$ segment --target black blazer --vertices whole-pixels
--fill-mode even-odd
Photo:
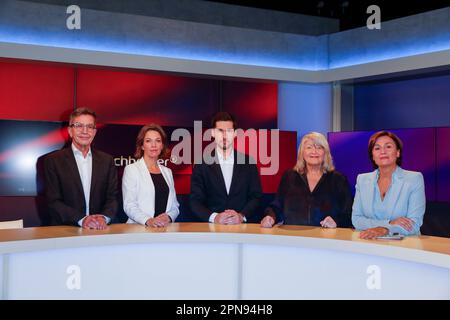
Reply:
[[[208,222],[210,215],[214,212],[220,213],[227,209],[232,209],[248,217],[252,215],[257,207],[262,196],[262,191],[260,179],[256,164],[250,162],[250,157],[241,153],[234,151],[234,163],[232,179],[229,194],[227,194],[225,183],[218,160],[212,164],[203,163],[194,165],[191,180],[190,206],[193,213],[202,221]],[[245,164],[237,164],[238,157],[245,159]]]
[[[346,177],[337,171],[333,171],[323,174],[321,178],[312,192],[310,191],[306,175],[301,175],[293,169],[289,169],[284,174],[280,182],[276,196],[274,200],[266,210],[265,214],[273,217],[278,222],[284,221],[285,224],[292,225],[305,225],[320,226],[320,221],[330,215],[336,223],[338,227],[351,227],[352,197],[349,184]]]
[[[58,151],[51,153],[45,157],[44,162],[45,186],[45,191],[49,213],[53,224],[58,225],[62,224],[73,225],[78,225],[79,220],[85,217],[86,205],[80,176],[72,149],[69,147]],[[116,215],[118,208],[117,193],[117,171],[112,156],[103,152],[92,149],[92,173],[89,206],[89,212],[93,214],[101,214],[107,216],[112,219]]]

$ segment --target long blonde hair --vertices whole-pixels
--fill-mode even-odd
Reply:
[[[304,135],[301,141],[298,151],[297,162],[293,169],[301,174],[306,174],[306,163],[302,155],[304,150],[306,140],[311,140],[315,144],[322,146],[324,149],[324,161],[322,167],[324,173],[332,171],[335,169],[330,151],[329,145],[325,136],[320,133],[316,132],[311,132],[305,135]]]

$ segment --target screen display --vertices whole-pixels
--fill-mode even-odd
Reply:
[[[0,120],[0,186],[0,196],[35,196],[43,190],[43,158],[48,154],[69,145],[69,137],[67,129],[67,123],[57,122]],[[260,170],[263,192],[268,193],[275,193],[284,170],[294,167],[296,159],[296,132],[261,130],[254,130],[255,141],[248,138],[244,140],[236,140],[236,148],[240,151],[251,155],[255,159]],[[213,139],[205,135],[206,128],[194,128],[163,127],[167,135],[169,143],[169,148],[172,152],[171,156],[163,160],[165,165],[172,169],[174,177],[177,194],[189,194],[190,188],[190,178],[195,155],[210,145]],[[142,126],[138,125],[106,124],[97,124],[98,129],[93,144],[94,148],[111,154],[118,169],[120,182],[125,166],[135,161],[133,157],[136,147],[136,138]],[[174,153],[174,147],[182,142],[185,147],[182,153]],[[174,138],[175,129],[185,135]],[[183,157],[187,151],[189,157]]]
[[[37,174],[37,169],[42,163],[42,156],[55,150],[62,148],[68,139],[68,133],[63,122],[20,121],[8,120],[0,120],[0,195],[5,196],[25,196],[36,195],[38,186],[42,186]]]
[[[402,168],[407,170],[418,171],[422,173],[424,177],[427,200],[432,201],[436,201],[437,190],[443,186],[437,184],[436,175],[438,169],[436,159],[436,128],[418,128],[416,129],[406,129],[390,130],[402,140],[403,144],[403,155]],[[357,174],[369,172],[374,170],[369,159],[368,150],[368,144],[370,137],[376,131],[356,131],[354,132],[343,132],[329,133],[328,136],[330,146],[336,169],[346,175],[354,191]],[[450,148],[447,141],[446,149]],[[446,147],[442,145],[438,148]]]

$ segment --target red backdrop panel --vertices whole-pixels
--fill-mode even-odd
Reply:
[[[252,146],[256,145],[256,148],[250,147],[249,139],[246,140],[244,145],[237,144],[236,149],[241,152],[251,155],[257,161],[257,165],[260,173],[262,188],[264,193],[274,193],[276,192],[283,173],[294,166],[296,162],[296,141],[297,137],[296,132],[279,131],[279,140],[277,141],[272,154],[271,137],[271,132],[268,133],[267,138],[260,136],[258,140]],[[175,165],[169,162],[168,165],[172,170],[174,175],[175,186],[177,194],[190,194],[190,180],[192,172],[192,165]],[[276,173],[269,175],[261,175],[263,167],[267,168],[271,167],[276,169]],[[267,148],[269,152],[261,152],[262,139],[267,140]],[[262,165],[262,157],[268,156],[272,161]]]
[[[63,64],[54,64],[0,60],[0,119],[36,120],[57,121],[66,120],[67,116],[73,109],[74,87],[74,68]]]
[[[202,79],[169,75],[153,74],[142,72],[130,72],[102,69],[77,68],[77,105],[93,108],[98,113],[100,122],[120,124],[136,124],[141,125],[153,122],[166,126],[193,127],[193,120],[202,120],[208,123],[211,116],[218,108],[218,80]]]
[[[272,148],[271,137],[272,133],[268,130],[267,139],[260,135],[257,141],[257,148],[252,147],[252,143],[247,139],[244,146],[238,144],[236,149],[250,155],[255,159],[257,159],[257,164],[260,174],[263,192],[264,193],[274,193],[277,191],[279,183],[284,172],[288,169],[293,168],[296,162],[296,158],[297,154],[296,149],[296,141],[297,137],[296,132],[279,131],[279,138],[273,141],[277,144]],[[264,174],[262,168],[270,169],[269,168],[277,169],[275,173],[270,175]],[[267,152],[261,151],[263,139],[267,141]],[[262,165],[264,156],[270,158],[270,162]]]
[[[277,128],[278,90],[277,83],[263,82],[228,81],[222,81],[223,110],[236,115],[239,127],[245,129],[251,128],[258,129],[272,129]]]

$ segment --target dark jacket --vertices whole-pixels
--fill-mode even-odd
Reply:
[[[289,169],[284,174],[281,180],[275,199],[265,211],[265,215],[271,215],[278,222],[284,221],[285,224],[292,225],[303,225],[320,226],[320,221],[328,216],[332,217],[338,227],[351,227],[352,197],[349,184],[346,177],[337,171],[333,171],[323,174],[321,178],[312,192],[310,191],[307,180],[306,175],[301,175],[293,169]]]
[[[252,215],[257,207],[262,196],[262,191],[260,179],[256,164],[250,162],[250,157],[241,153],[234,151],[234,163],[232,179],[229,194],[227,194],[225,183],[220,166],[217,160],[213,165],[204,163],[194,165],[191,180],[191,185],[190,204],[192,212],[202,221],[208,222],[210,215],[214,212],[220,213],[227,209],[232,209],[243,214],[247,218]],[[238,158],[245,159],[245,164],[237,164]]]
[[[45,191],[49,213],[52,220],[52,224],[57,225],[63,224],[72,225],[78,225],[79,220],[85,217],[86,207],[82,184],[80,176],[72,149],[68,147],[50,154],[45,157],[44,162],[45,186]],[[89,206],[89,213],[94,214],[101,214],[107,216],[112,219],[116,215],[118,208],[117,193],[117,171],[112,156],[100,151],[92,150],[92,173]]]

